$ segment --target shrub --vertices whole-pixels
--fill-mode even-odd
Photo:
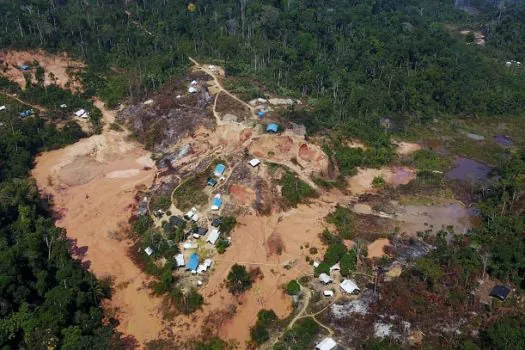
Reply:
[[[355,251],[356,250],[351,250],[351,251],[343,255],[340,261],[341,273],[342,277],[348,277],[351,273],[355,271],[357,264],[357,257]]]
[[[221,218],[221,222],[219,226],[219,229],[221,233],[228,236],[235,227],[237,223],[236,218],[232,216],[228,216],[226,217]]]
[[[269,339],[269,334],[267,328],[259,324],[256,324],[255,326],[251,328],[250,333],[251,338],[255,343],[259,345],[265,342]]]
[[[187,294],[183,293],[179,288],[175,288],[170,294],[176,306],[178,311],[182,312],[184,314],[190,314],[201,308],[203,303],[204,299],[195,289],[191,289]]]
[[[147,215],[143,215],[138,218],[133,224],[133,231],[139,235],[143,235],[148,229],[152,227],[153,223],[153,220]]]
[[[353,229],[354,223],[353,216],[350,210],[346,208],[337,205],[335,211],[329,214],[326,218],[327,222],[331,223],[336,227],[339,234],[343,239],[352,239],[353,235]]]
[[[287,284],[286,289],[288,295],[295,295],[299,294],[300,290],[300,286],[299,284],[296,280],[292,280]]]
[[[372,182],[372,187],[377,189],[381,189],[385,187],[386,186],[386,182],[384,178],[381,176],[375,176]]]
[[[252,287],[252,280],[245,267],[241,265],[236,264],[232,266],[232,267],[230,272],[227,277],[227,285],[229,292],[235,295],[240,294]]]
[[[273,322],[277,320],[277,316],[274,311],[270,309],[270,310],[263,309],[258,312],[257,318],[258,318],[257,322],[266,327],[270,326]]]
[[[228,240],[221,238],[217,241],[216,246],[217,251],[219,254],[223,254],[226,250],[229,247],[230,243]]]
[[[341,243],[337,243],[329,246],[325,254],[323,262],[331,266],[335,264],[339,261],[340,261],[344,254],[346,253],[347,249],[345,245]]]
[[[314,271],[314,276],[317,277],[322,273],[324,273],[329,274],[330,270],[329,270],[331,265],[326,264],[328,263],[323,262],[319,264],[319,265]]]
[[[286,173],[279,182],[282,187],[281,190],[281,194],[283,198],[286,207],[297,207],[297,205],[303,202],[307,198],[314,197],[316,194],[315,190],[299,178],[293,173],[287,171]]]

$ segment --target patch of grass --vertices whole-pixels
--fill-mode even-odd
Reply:
[[[157,197],[153,197],[151,200],[150,206],[151,210],[155,211],[156,210],[161,209],[165,211],[170,208],[171,204],[171,198],[168,196],[159,196]]]
[[[183,211],[189,210],[192,207],[196,205],[202,205],[206,203],[209,197],[201,190],[206,186],[206,182],[203,182],[201,177],[197,176],[193,176],[193,177],[185,181],[175,192],[173,196],[174,203],[176,207]],[[206,180],[207,178],[203,179]]]
[[[307,198],[311,198],[317,196],[317,192],[311,187],[303,181],[297,177],[294,173],[287,171],[278,183],[282,186],[281,193],[284,203],[285,207],[297,207],[297,205],[304,202]]]
[[[110,123],[109,128],[111,129],[109,130],[120,132],[124,131],[124,129],[119,124],[115,123]]]
[[[430,150],[423,149],[415,152],[413,160],[416,168],[421,171],[443,171],[451,166],[451,162],[449,158],[446,158]]]
[[[327,215],[326,220],[328,223],[333,224],[336,228],[341,238],[346,239],[353,239],[354,223],[354,216],[348,208],[337,206],[334,212]]]
[[[262,91],[258,85],[246,78],[235,77],[237,78],[227,78],[224,82],[224,87],[231,92],[234,93],[244,100],[247,101],[260,97],[265,97]]]
[[[376,189],[381,189],[385,187],[386,186],[386,182],[384,178],[381,176],[375,176],[372,182],[372,187]]]
[[[404,195],[400,196],[398,200],[399,204],[404,205],[441,205],[452,204],[458,202],[453,198],[453,194],[451,190],[448,190],[444,197],[436,196],[427,196],[421,195],[423,196],[413,195]]]
[[[208,200],[208,196],[202,191],[207,185],[208,178],[214,174],[212,174],[213,168],[220,163],[226,164],[221,160],[216,158],[204,171],[193,176],[188,179],[174,192],[173,197],[174,203],[176,207],[183,211],[189,210],[191,207],[206,204]]]

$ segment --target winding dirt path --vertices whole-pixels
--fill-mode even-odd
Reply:
[[[47,111],[48,110],[44,107],[38,105],[34,105],[25,101],[22,100],[17,96],[13,94],[9,94],[4,92],[0,92],[0,94],[12,99],[13,99],[22,104],[33,108],[43,112]]]

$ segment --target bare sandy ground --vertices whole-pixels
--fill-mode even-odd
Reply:
[[[371,259],[375,258],[379,258],[385,255],[384,249],[385,247],[390,245],[390,240],[386,238],[380,238],[369,244],[367,248],[368,252],[368,256],[367,257]]]
[[[396,153],[399,155],[408,155],[413,153],[421,149],[423,147],[422,146],[416,143],[412,143],[403,141],[392,141],[393,144],[397,145]]]
[[[140,271],[127,256],[130,241],[116,239],[110,232],[119,230],[119,224],[125,223],[130,218],[134,194],[138,185],[151,185],[155,172],[144,168],[148,155],[139,144],[130,142],[125,139],[125,133],[106,130],[102,133],[80,141],[63,149],[44,153],[37,158],[33,174],[42,192],[53,196],[55,210],[62,214],[56,224],[66,229],[68,238],[75,240],[78,247],[88,249],[82,260],[86,266],[98,276],[113,276],[116,287],[112,298],[106,306],[117,309],[117,317],[121,323],[117,329],[125,334],[134,336],[139,344],[158,338],[163,328],[162,319],[158,312],[159,299],[151,297],[149,289],[145,287],[148,277]],[[104,110],[107,122],[112,118],[112,113]]]
[[[365,169],[359,169],[357,175],[354,176],[348,179],[348,186],[353,195],[360,195],[365,193],[374,191],[372,184],[374,177],[382,177],[386,182],[388,184],[394,187],[404,184],[406,184],[416,178],[416,172],[414,169],[403,167],[384,167],[379,169],[373,169],[369,168]]]
[[[217,322],[213,328],[223,339],[232,339],[238,341],[241,349],[245,348],[245,343],[250,337],[249,330],[255,323],[258,311],[264,308],[273,309],[280,318],[288,316],[292,309],[291,298],[283,292],[282,286],[291,280],[312,272],[312,268],[304,258],[310,253],[306,246],[319,248],[319,256],[323,256],[323,247],[318,235],[324,228],[323,219],[344,196],[335,192],[322,197],[309,205],[302,205],[285,213],[274,214],[270,216],[261,216],[249,215],[238,218],[239,224],[232,234],[233,245],[224,254],[215,256],[215,266],[208,283],[201,291],[205,298],[206,306],[190,320],[181,316],[175,320],[175,334],[179,335],[181,340],[186,340],[199,335],[207,315],[217,315],[235,305],[236,311],[233,317]],[[259,267],[264,277],[256,281],[252,288],[241,297],[237,298],[231,295],[224,286],[224,281],[234,263],[246,265],[248,269]],[[282,254],[276,254],[269,240],[277,236],[283,241]],[[192,324],[188,330],[187,324]]]
[[[65,53],[58,55],[48,53],[41,50],[31,51],[24,51],[8,50],[0,53],[0,59],[9,64],[7,71],[2,73],[10,79],[16,82],[23,88],[25,84],[25,80],[22,71],[17,68],[27,62],[30,63],[35,60],[39,62],[40,66],[46,71],[44,84],[47,85],[54,83],[64,88],[69,83],[69,88],[81,88],[81,84],[68,74],[68,69],[73,72],[78,71],[86,66],[82,63],[72,59]],[[50,72],[54,75],[55,79],[51,79]]]

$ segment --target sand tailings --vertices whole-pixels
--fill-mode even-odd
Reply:
[[[138,143],[130,142],[126,139],[126,133],[111,131],[106,128],[102,134],[89,137],[62,149],[44,153],[37,157],[33,174],[42,193],[52,195],[54,207],[59,214],[57,225],[66,229],[68,238],[75,241],[80,251],[85,251],[84,255],[79,257],[87,267],[99,277],[110,276],[114,278],[114,291],[112,299],[107,302],[106,308],[116,309],[116,316],[120,323],[118,330],[135,338],[137,345],[158,338],[164,326],[158,311],[160,299],[152,297],[146,284],[150,279],[128,258],[127,253],[131,242],[117,232],[127,221],[130,216],[136,188],[141,185],[151,186],[155,172],[145,165],[145,161],[149,156]],[[103,109],[106,121],[112,117],[112,113]]]

